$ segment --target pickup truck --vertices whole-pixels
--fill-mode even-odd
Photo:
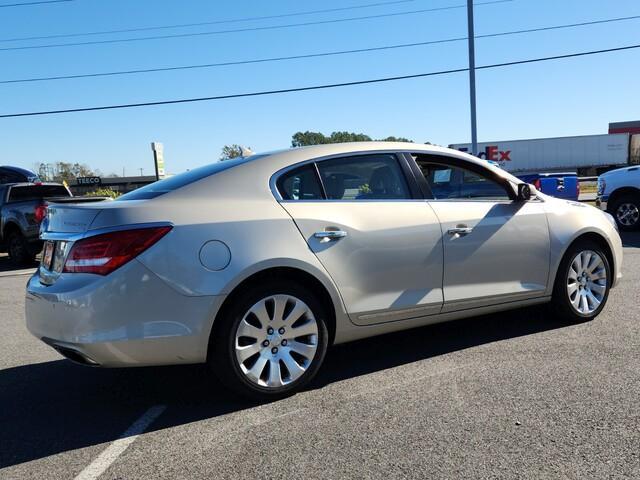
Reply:
[[[39,238],[39,232],[40,224],[46,215],[46,208],[49,203],[75,203],[91,201],[102,201],[105,197],[74,197],[67,187],[61,184],[53,183],[8,183],[0,185],[0,252],[8,252],[11,261],[16,265],[25,265],[34,264],[35,256],[42,250],[42,242]]]
[[[520,175],[517,177],[525,182],[534,185],[538,191],[553,197],[576,201],[578,201],[580,190],[579,181],[576,172],[553,172],[551,173],[543,173]]]
[[[636,165],[606,172],[598,177],[598,182],[596,204],[599,208],[608,212],[614,217],[620,229],[626,231],[634,230],[640,228],[640,166]]]

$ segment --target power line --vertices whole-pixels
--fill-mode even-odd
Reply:
[[[193,69],[209,68],[292,60],[351,54],[397,49],[454,42],[466,41],[468,37],[454,37],[452,38],[435,40],[357,49],[275,57],[232,61],[215,63],[153,68],[79,74],[4,80],[0,80],[0,84],[20,83],[99,77],[138,74]],[[622,17],[585,22],[552,26],[542,27],[520,30],[479,35],[474,36],[477,39],[529,33],[559,29],[563,29],[630,20],[640,19],[640,15],[627,17]]]
[[[68,113],[107,110],[188,103],[240,98],[272,95],[343,87],[379,83],[418,78],[457,73],[467,72],[468,68],[453,69],[424,73],[337,83],[263,91],[193,98],[122,104],[43,111],[26,112],[6,114],[0,114],[0,118],[6,118],[49,115]],[[640,48],[640,44],[628,46],[579,52],[568,54],[544,57],[492,64],[476,67],[477,70],[489,69],[571,58],[628,50]]]
[[[35,1],[18,3],[8,4],[0,4],[0,8],[13,7],[27,6],[57,3],[70,2],[74,0],[41,0],[39,1]]]
[[[0,42],[6,42],[49,39],[60,38],[69,38],[74,37],[137,32],[203,26],[230,23],[235,23],[291,17],[343,11],[392,5],[415,2],[420,0],[393,0],[395,1],[381,2],[344,7],[289,13],[263,16],[228,19],[195,23],[178,24],[121,29],[85,32],[80,32],[65,34],[58,34],[39,36],[11,38],[7,39],[0,39]],[[54,0],[57,1],[72,1],[70,0]]]
[[[28,46],[6,47],[0,48],[0,51],[25,50],[36,49],[107,44],[178,38],[183,38],[255,31],[263,31],[296,27],[300,27],[357,21],[389,17],[400,16],[439,11],[466,8],[466,4],[399,12],[379,14],[338,19],[296,23],[280,25],[256,27],[249,27],[233,29],[198,32],[175,34],[140,37],[133,37],[117,39],[88,41],[82,42],[60,43],[33,45]],[[478,6],[505,3],[515,1],[513,0],[491,0],[475,4]]]

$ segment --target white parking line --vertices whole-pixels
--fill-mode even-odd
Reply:
[[[136,439],[141,434],[165,411],[167,405],[157,405],[150,408],[129,427],[118,439],[113,442],[90,464],[75,477],[75,480],[92,480],[96,479],[110,467],[115,461]]]
[[[31,269],[12,270],[0,272],[0,277],[7,277],[23,275],[30,275],[34,273],[35,273],[36,269],[30,268]]]

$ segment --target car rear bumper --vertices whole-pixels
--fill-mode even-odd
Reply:
[[[57,350],[67,358],[88,365],[111,367],[197,363],[206,361],[207,349],[212,323],[223,296],[187,296],[175,290],[137,261],[133,260],[109,275],[103,276],[88,274],[62,274],[52,286],[41,284],[38,272],[28,281],[25,306],[27,328],[32,334]]]

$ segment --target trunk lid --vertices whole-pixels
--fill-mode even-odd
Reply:
[[[86,232],[93,221],[102,209],[100,203],[76,204],[70,204],[52,203],[48,205],[47,215],[42,224],[41,233],[82,233]]]

